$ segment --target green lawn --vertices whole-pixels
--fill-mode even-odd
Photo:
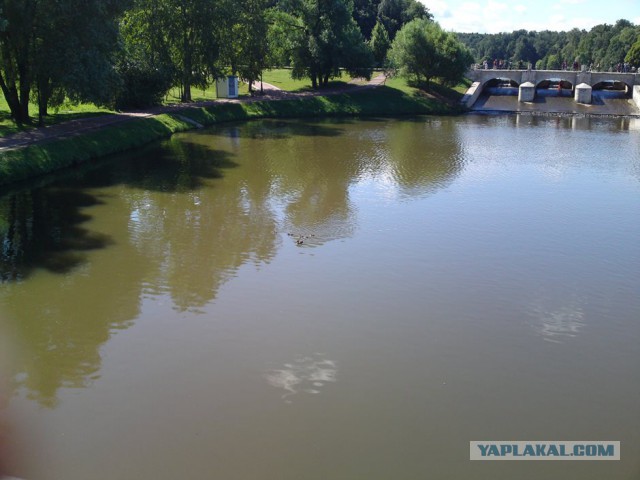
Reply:
[[[273,85],[285,91],[292,92],[298,92],[312,89],[311,79],[295,80],[291,78],[291,69],[282,69],[277,69],[265,70],[263,73],[263,81]],[[329,87],[344,86],[354,79],[344,71],[340,79],[336,79],[329,82]]]
[[[197,102],[217,100],[216,88],[214,83],[204,90],[200,88],[192,87],[191,94],[192,92],[192,101]],[[165,95],[164,104],[173,104],[180,103],[180,90],[178,87],[174,87]],[[248,96],[248,85],[242,82],[239,82],[239,87],[238,92],[240,97]]]

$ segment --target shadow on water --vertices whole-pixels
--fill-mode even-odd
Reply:
[[[321,121],[311,123],[307,122],[284,120],[275,120],[267,119],[265,120],[259,120],[233,125],[229,125],[222,128],[216,128],[205,130],[199,133],[203,135],[213,135],[234,138],[267,139],[280,140],[289,138],[302,136],[306,137],[310,136],[317,137],[337,137],[343,134],[343,129],[337,127],[337,125],[354,123],[354,119],[339,119],[336,121],[325,122]]]
[[[40,183],[49,181],[51,185],[18,191],[0,198],[0,283],[24,279],[36,269],[41,268],[54,273],[66,274],[86,261],[86,251],[106,248],[114,242],[109,236],[91,231],[81,226],[92,218],[86,211],[104,202],[94,193],[89,193],[88,189],[105,188],[120,184],[145,190],[168,192],[187,192],[201,187],[205,179],[222,178],[224,170],[236,166],[228,152],[214,151],[202,145],[173,140],[169,140],[158,145],[121,157],[116,162],[111,158],[38,181]]]
[[[84,170],[78,178],[78,186],[92,188],[102,188],[121,184],[140,189],[163,192],[187,192],[202,187],[206,179],[222,178],[224,170],[238,166],[231,158],[231,153],[212,149],[208,146],[174,138],[155,144],[140,151],[122,156],[115,162],[111,158]]]
[[[24,279],[35,269],[43,268],[51,272],[65,274],[85,261],[87,251],[105,248],[113,242],[108,235],[93,232],[80,226],[92,218],[80,210],[101,203],[96,197],[86,193],[64,189],[36,189],[15,194],[0,200],[0,236],[2,240],[0,247],[0,283]]]

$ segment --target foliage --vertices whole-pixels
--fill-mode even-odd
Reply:
[[[355,0],[353,15],[365,39],[370,40],[376,23],[382,22],[392,40],[396,33],[403,25],[416,18],[433,18],[424,4],[416,0]]]
[[[128,58],[119,65],[119,71],[123,84],[116,98],[115,106],[118,110],[135,109],[141,109],[160,104],[165,94],[172,84],[172,76],[170,71],[165,69],[156,68],[148,62],[148,58],[137,61]]]
[[[253,82],[259,79],[264,69],[268,67],[269,57],[269,47],[268,38],[269,18],[266,12],[270,2],[266,0],[246,0],[234,2],[227,2],[225,35],[221,44],[221,63],[229,68],[231,74],[238,74],[243,81],[247,82],[251,92]]]
[[[378,18],[384,25],[391,39],[394,39],[397,32],[407,23],[415,19],[419,19],[432,20],[432,16],[424,5],[416,0],[381,0],[378,7]]]
[[[491,63],[494,59],[506,61],[513,65],[520,61],[532,63],[537,68],[559,69],[564,63],[571,68],[574,62],[599,70],[609,70],[617,68],[617,65],[624,62],[627,54],[633,45],[640,37],[640,26],[635,26],[627,20],[619,20],[613,25],[603,24],[593,27],[590,31],[575,29],[564,32],[543,31],[539,32],[520,30],[509,33],[489,34],[466,33],[458,35],[460,39],[471,51],[476,62],[481,63],[486,60]]]
[[[635,66],[640,66],[640,37],[632,46],[626,56],[624,60]]]
[[[438,78],[443,84],[454,84],[461,80],[472,61],[471,53],[459,42],[454,34],[443,30],[437,23],[424,19],[417,19],[408,23],[398,32],[389,52],[389,59],[392,66],[403,76],[413,78],[419,82],[424,80],[428,86],[431,79]]]
[[[391,44],[389,36],[384,26],[381,22],[377,22],[373,30],[371,38],[369,42],[372,51],[376,66],[381,66],[385,63],[386,56]]]
[[[16,123],[30,123],[29,102],[33,91],[38,103],[41,123],[49,106],[60,105],[66,98],[75,101],[89,101],[99,105],[111,104],[118,85],[118,79],[114,66],[114,53],[117,47],[118,31],[118,20],[128,0],[5,0],[0,3],[3,27],[0,33],[0,86]]]
[[[352,75],[371,78],[372,53],[364,40],[352,15],[353,7],[352,0],[297,0],[280,3],[278,9],[271,10],[272,22],[269,35],[275,58],[279,58],[282,63],[292,65],[292,77],[296,79],[310,78],[313,88],[327,86],[330,79],[339,77],[341,67]]]
[[[195,86],[205,88],[211,79],[218,73],[216,63],[219,57],[221,38],[231,20],[228,14],[230,0],[134,0],[134,5],[127,13],[126,21],[131,24],[124,36],[125,42],[135,48],[139,42],[143,44],[143,48],[151,66],[166,71],[171,71],[173,75],[173,84],[180,85],[182,92],[182,101],[187,102],[191,101],[191,88]]]

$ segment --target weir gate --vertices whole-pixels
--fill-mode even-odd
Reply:
[[[536,96],[536,91],[540,88],[548,88],[551,83],[557,85],[563,90],[570,89],[575,102],[582,104],[591,104],[592,98],[592,89],[623,89],[626,93],[636,104],[640,109],[640,73],[632,73],[602,72],[553,70],[509,70],[473,69],[468,71],[467,77],[474,82],[461,101],[466,107],[471,108],[488,84],[494,84],[498,82],[507,82],[518,88],[518,98],[520,102],[533,102]]]

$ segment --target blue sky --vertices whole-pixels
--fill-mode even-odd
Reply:
[[[615,0],[607,2],[602,0],[456,0],[419,0],[426,5],[443,28],[451,31],[488,33],[509,32],[520,29],[533,30],[551,30],[558,31],[576,28],[589,30],[595,25],[605,23],[614,24],[617,19],[624,18],[636,24],[640,24],[640,0]]]

